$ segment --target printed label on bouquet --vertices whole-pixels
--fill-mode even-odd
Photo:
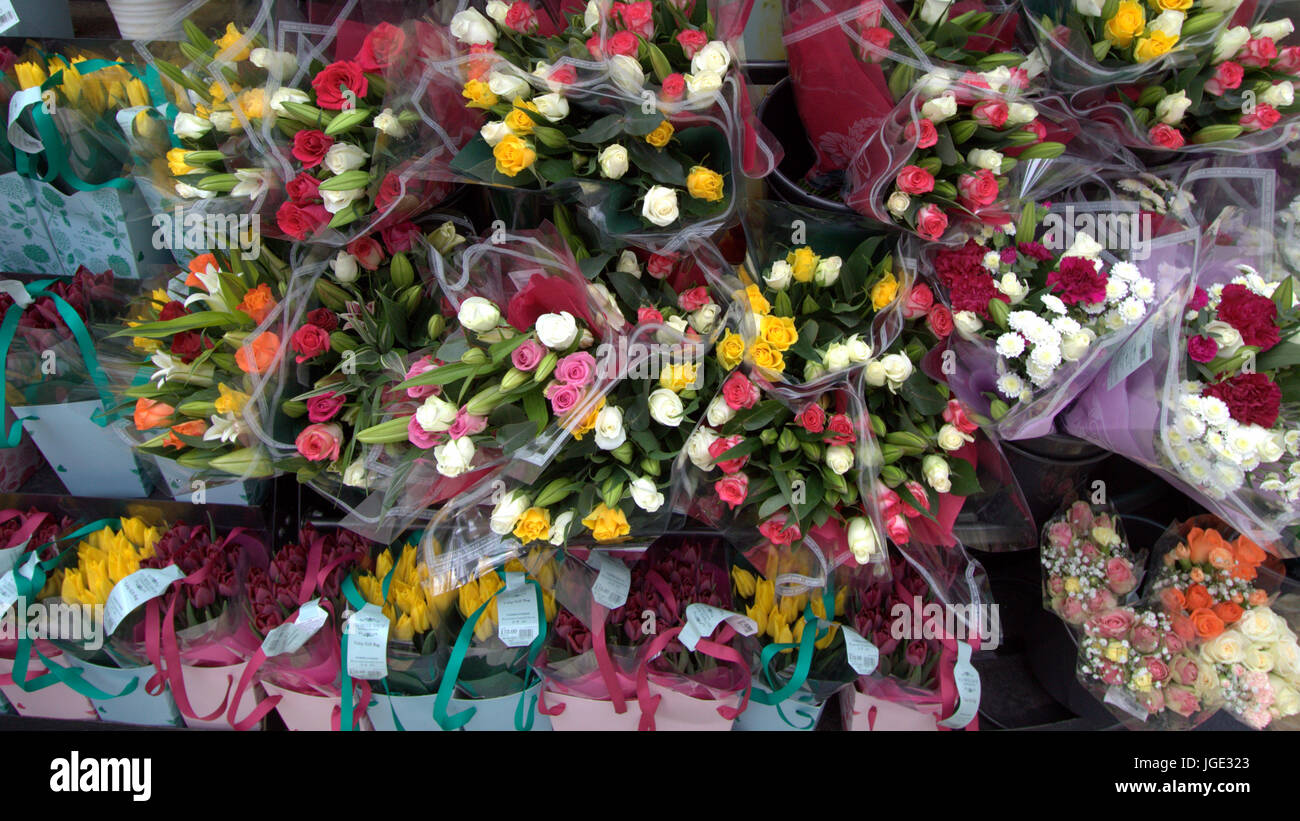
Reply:
[[[860,675],[869,675],[876,670],[879,660],[879,650],[875,645],[851,628],[841,625],[845,642],[847,660],[852,669]]]
[[[1107,390],[1111,390],[1149,360],[1153,353],[1153,339],[1156,322],[1147,321],[1135,331],[1114,356],[1109,365],[1107,384]]]
[[[515,573],[506,573],[507,590],[497,595],[498,636],[507,647],[527,646],[540,634],[536,599],[534,587],[526,583],[523,574]]]
[[[1107,689],[1103,701],[1118,708],[1142,722],[1146,722],[1149,714],[1146,708],[1126,689],[1117,685],[1112,685]]]
[[[758,632],[757,623],[746,616],[719,608],[699,603],[687,604],[686,613],[687,622],[678,635],[678,639],[689,651],[694,651],[700,640],[712,634],[719,624],[726,620],[740,635],[751,636]]]
[[[387,650],[389,621],[378,606],[368,603],[349,618],[344,628],[347,651],[347,674],[353,678],[372,680],[382,679],[387,676]]]
[[[277,626],[268,632],[261,646],[263,654],[267,657],[296,652],[300,648],[323,627],[327,620],[328,614],[319,604],[319,599],[314,599],[301,606],[294,620]]]
[[[10,144],[26,153],[33,154],[42,152],[44,148],[43,143],[38,139],[30,135],[17,121],[24,111],[30,106],[41,102],[41,89],[37,86],[14,93],[10,99],[7,133]]]
[[[598,575],[592,588],[594,601],[611,610],[625,605],[629,594],[631,581],[629,568],[620,561],[607,556],[597,551],[592,551],[589,562],[598,568]]]
[[[18,595],[15,572],[21,573],[25,578],[31,578],[38,559],[37,553],[32,553],[22,566],[15,571],[11,569],[0,576],[0,616],[5,615],[17,600]]]
[[[0,0],[0,33],[3,33],[19,23],[19,17],[14,8],[12,0]]]
[[[24,284],[15,280],[0,280],[0,292],[8,296],[21,308],[26,308],[34,302],[33,298],[30,296]]]
[[[958,657],[953,673],[959,696],[959,702],[952,715],[938,722],[940,726],[952,729],[959,729],[968,725],[977,715],[981,694],[981,684],[979,675],[971,663],[972,647],[964,642],[958,644]]]
[[[128,575],[115,585],[109,595],[105,604],[105,635],[111,635],[122,620],[141,604],[162,594],[174,582],[184,578],[185,574],[173,564],[161,569],[143,569]]]

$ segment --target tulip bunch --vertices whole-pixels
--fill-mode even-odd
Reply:
[[[813,646],[818,650],[826,650],[835,639],[838,625],[829,620],[843,615],[848,588],[841,588],[834,598],[835,612],[828,615],[825,600],[819,595],[802,594],[777,597],[774,582],[739,565],[733,565],[731,573],[734,596],[745,601],[744,612],[759,626],[759,634],[768,642],[779,644],[797,644],[801,641],[806,624],[805,607],[810,608],[813,615],[828,624],[825,635],[818,637]],[[787,648],[781,653],[789,653],[792,648]]]
[[[303,597],[304,583],[310,581],[313,595],[318,595],[334,605],[334,613],[342,613],[340,597],[342,583],[355,566],[365,566],[369,559],[369,547],[367,541],[349,531],[339,529],[322,534],[310,525],[300,527],[297,542],[280,547],[267,568],[253,567],[248,571],[247,584],[249,618],[255,630],[262,636],[291,617],[305,601]],[[315,566],[325,575],[319,580],[307,580],[307,570]],[[319,557],[317,563],[313,561],[313,554]]]
[[[426,583],[427,571],[423,563],[418,561],[418,550],[413,544],[405,544],[394,562],[392,548],[386,549],[376,558],[374,571],[362,570],[358,572],[356,583],[359,592],[368,603],[381,607],[391,626],[390,635],[393,640],[412,643],[423,656],[431,653],[437,641],[438,632],[458,596],[455,590],[434,594]],[[387,583],[387,596],[383,594]]]
[[[169,605],[173,596],[180,598],[174,605],[181,627],[192,627],[217,618],[224,613],[233,597],[242,590],[242,581],[248,567],[241,547],[228,538],[216,539],[210,527],[183,524],[178,522],[161,534],[156,541],[152,555],[140,561],[143,568],[162,568],[175,564],[187,577],[206,568],[206,577],[196,585],[172,586],[164,596],[164,603]]]
[[[889,557],[890,575],[883,576],[855,573],[847,581],[846,617],[844,623],[878,648],[880,654],[876,675],[893,679],[914,688],[929,691],[938,690],[938,667],[945,626],[941,623],[932,625],[928,617],[922,616],[922,634],[903,640],[895,628],[904,612],[909,623],[915,622],[914,611],[918,604],[922,607],[936,602],[935,594],[927,582],[906,559],[891,550]]]
[[[1044,527],[1041,554],[1044,582],[1043,603],[1070,625],[1079,625],[1092,616],[1111,610],[1137,587],[1139,579],[1135,573],[1133,553],[1123,536],[1119,519],[1108,512],[1097,513],[1087,502],[1077,501],[1059,516],[1048,522]]]
[[[138,446],[145,453],[171,459],[188,468],[244,477],[270,476],[275,469],[249,421],[261,403],[250,401],[281,366],[288,342],[277,322],[284,317],[280,305],[287,287],[287,266],[264,246],[258,259],[244,259],[239,251],[228,256],[206,253],[191,259],[186,273],[178,274],[167,291],[155,290],[138,305],[138,318],[113,335],[131,337],[135,348],[147,357],[148,381],[124,392],[135,401],[133,420],[136,431],[160,430]]]
[[[145,566],[145,562],[155,555],[155,548],[162,534],[158,528],[147,524],[138,517],[120,519],[120,528],[108,526],[90,534],[76,546],[76,563],[64,568],[60,591],[61,598],[67,603],[85,605],[104,605],[112,589],[125,578]]]
[[[501,572],[488,572],[461,585],[456,592],[458,609],[462,618],[467,620],[486,603],[486,607],[473,627],[473,637],[479,644],[492,640],[497,634],[499,622],[495,596],[507,587],[501,573],[525,573],[531,578],[537,581],[542,591],[542,602],[547,622],[551,622],[556,618],[557,608],[555,597],[556,569],[553,549],[549,547],[537,547],[522,555],[511,559],[501,568]]]
[[[67,517],[56,517],[32,508],[25,512],[15,509],[0,511],[0,550],[11,550],[15,548],[24,548],[24,553],[41,547],[38,555],[41,560],[48,561],[56,556],[58,547],[54,540],[71,529],[73,522]],[[36,595],[39,601],[59,594],[62,586],[63,572],[61,568],[49,575],[43,589]],[[12,564],[6,567],[6,574],[11,567],[18,567],[28,558],[23,555],[13,555]],[[32,523],[38,516],[41,520],[30,532],[30,536],[19,538],[29,528],[33,527]]]

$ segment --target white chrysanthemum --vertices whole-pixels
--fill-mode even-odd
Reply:
[[[1228,406],[1221,400],[1213,396],[1202,396],[1199,411],[1203,419],[1210,425],[1218,427],[1224,426],[1231,418]]]
[[[1226,463],[1220,463],[1214,466],[1213,480],[1218,488],[1226,492],[1232,492],[1241,487],[1244,481],[1244,473],[1238,466]]]
[[[1087,314],[1094,316],[1101,314],[1106,310],[1106,303],[1104,302],[1092,303],[1080,303]]]
[[[1204,435],[1206,430],[1204,422],[1194,414],[1179,414],[1174,423],[1174,429],[1189,438],[1196,439]]]
[[[1011,332],[1007,332],[998,337],[996,344],[996,350],[999,355],[1005,358],[1014,358],[1019,356],[1025,351],[1025,342],[1023,337],[1017,333]]]
[[[996,273],[1000,266],[1001,262],[999,253],[995,251],[989,251],[984,256],[982,260],[983,266],[990,271]]]
[[[1079,332],[1081,328],[1080,324],[1072,318],[1063,316],[1054,318],[1051,322],[1051,326],[1062,336],[1066,336]]]
[[[1178,447],[1186,444],[1187,438],[1177,427],[1171,427],[1166,434],[1166,439],[1170,447]]]
[[[1181,398],[1180,403],[1183,409],[1196,414],[1200,415],[1203,401],[1199,391],[1186,393]]]
[[[1050,369],[1054,369],[1062,362],[1062,357],[1060,348],[1056,346],[1046,345],[1039,345],[1034,348],[1030,355],[1029,359],[1032,367],[1034,365]]]
[[[1187,465],[1193,463],[1196,459],[1194,451],[1189,447],[1185,445],[1174,448],[1173,455],[1178,464],[1183,465]]]
[[[1049,294],[1045,294],[1042,298],[1042,302],[1045,308],[1053,313],[1060,315],[1066,314],[1068,309],[1063,301],[1059,297]]]
[[[1199,459],[1188,464],[1184,468],[1188,477],[1198,484],[1203,485],[1209,480],[1210,472],[1210,465],[1206,462]]]
[[[1136,265],[1127,261],[1122,261],[1115,264],[1111,269],[1110,274],[1112,278],[1117,278],[1126,282],[1130,282],[1140,277],[1140,272]]]
[[[1008,314],[1008,324],[1011,329],[1017,331],[1024,333],[1029,329],[1038,318],[1033,312],[1023,311],[1013,311]]]
[[[1227,448],[1226,440],[1221,431],[1217,429],[1211,429],[1207,433],[1204,439],[1204,444],[1214,454],[1222,458],[1231,458]]]
[[[1294,457],[1300,456],[1300,430],[1291,430],[1284,433],[1284,443],[1288,454]]]
[[[1143,301],[1135,297],[1130,297],[1122,302],[1119,306],[1118,311],[1119,315],[1124,322],[1129,325],[1137,323],[1146,314],[1146,307]]]
[[[1003,396],[1009,399],[1016,399],[1025,389],[1025,383],[1019,375],[1012,373],[1002,374],[997,381],[996,386],[999,393]]]
[[[1182,382],[1181,389],[1185,394],[1192,394],[1198,398],[1204,387],[1204,383],[1196,380],[1190,380]]]
[[[1288,475],[1295,477],[1300,478],[1300,462],[1293,462],[1288,468]]]
[[[1222,297],[1222,295],[1225,285],[1222,283],[1217,283],[1208,288],[1208,294],[1210,298],[1210,304],[1213,306],[1217,306]]]
[[[1107,313],[1102,319],[1102,324],[1105,329],[1109,331],[1115,331],[1125,326],[1126,322],[1120,313],[1118,309]]]
[[[1130,288],[1130,293],[1144,302],[1148,303],[1154,300],[1156,292],[1154,283],[1149,279],[1141,277],[1131,283]]]
[[[1285,491],[1285,484],[1279,479],[1271,478],[1264,481],[1260,484],[1260,489],[1266,492],[1272,492],[1277,493]]]
[[[1129,287],[1127,282],[1117,277],[1112,277],[1107,281],[1106,288],[1106,297],[1109,302],[1117,302],[1127,296],[1129,291]]]
[[[1037,363],[1030,362],[1026,368],[1027,373],[1035,385],[1041,388],[1046,386],[1051,380],[1054,375],[1054,370],[1050,367],[1044,366]]]

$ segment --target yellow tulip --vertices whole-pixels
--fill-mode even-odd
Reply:
[[[49,78],[41,66],[34,62],[24,62],[13,66],[20,86],[24,90],[40,86]]]
[[[784,596],[780,598],[777,606],[782,615],[782,619],[788,623],[792,623],[800,616],[801,610],[796,597]]]
[[[754,606],[760,608],[765,612],[770,610],[774,607],[775,601],[775,583],[766,579],[758,579],[755,584],[754,601]]]
[[[753,597],[755,591],[756,583],[754,575],[743,569],[737,566],[732,568],[732,577],[737,593],[742,597],[748,599]]]
[[[148,92],[143,83],[138,78],[131,78],[126,84],[127,99],[131,106],[146,106],[150,103]]]
[[[392,628],[392,634],[395,639],[402,641],[412,641],[415,631],[411,619],[408,615],[404,614],[397,619]]]
[[[767,628],[767,620],[768,610],[755,605],[746,608],[746,615],[756,623],[757,627],[758,635],[765,635]]]

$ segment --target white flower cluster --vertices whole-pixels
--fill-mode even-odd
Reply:
[[[1249,608],[1231,628],[1202,645],[1199,655],[1202,661],[1214,665],[1227,708],[1250,726],[1261,729],[1277,718],[1300,714],[1300,648],[1296,634],[1283,618],[1266,606]]]

